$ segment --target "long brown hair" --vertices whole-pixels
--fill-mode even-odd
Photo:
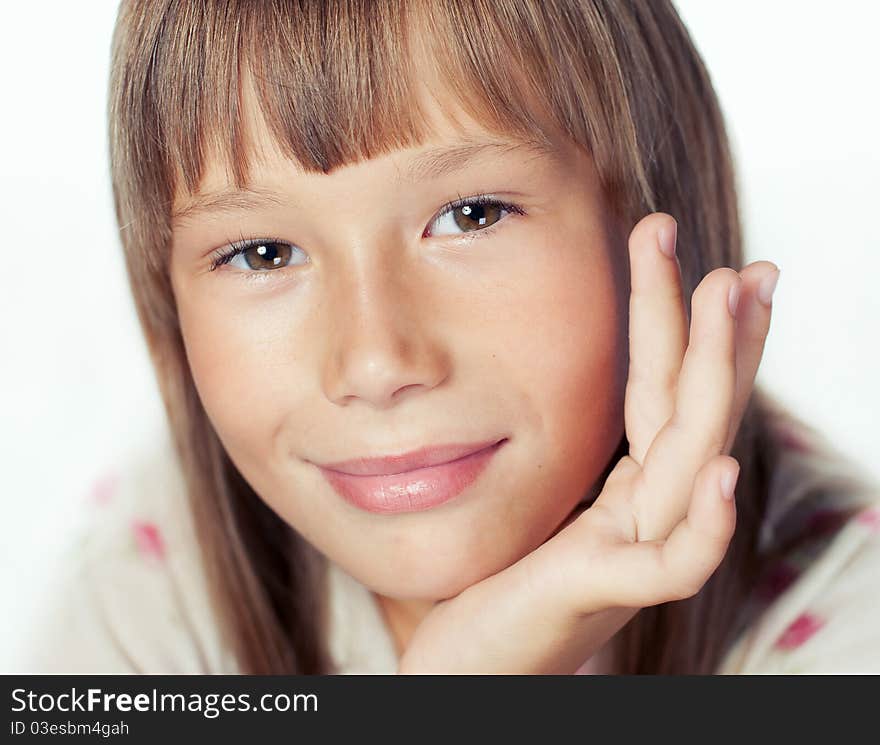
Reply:
[[[208,155],[224,156],[238,186],[247,183],[250,156],[240,115],[244,69],[251,74],[262,114],[283,151],[309,172],[323,172],[397,148],[419,145],[427,134],[414,92],[418,77],[413,65],[416,45],[430,39],[430,56],[464,110],[491,130],[521,138],[545,137],[547,121],[590,152],[620,230],[617,247],[625,252],[628,231],[646,212],[666,211],[678,221],[678,252],[687,298],[705,274],[720,265],[741,269],[743,260],[734,168],[719,105],[707,71],[671,2],[624,0],[388,0],[122,0],[114,36],[108,110],[113,194],[131,288],[157,376],[187,484],[212,598],[222,631],[243,673],[332,672],[324,630],[323,557],[267,507],[230,462],[200,402],[188,366],[167,269],[174,195],[196,192]],[[711,673],[748,619],[745,602],[768,556],[758,551],[758,536],[767,511],[769,484],[780,445],[769,422],[771,401],[756,389],[731,454],[740,462],[737,530],[724,562],[696,597],[641,610],[615,637],[614,670],[623,673]],[[614,460],[628,450],[624,440]]]

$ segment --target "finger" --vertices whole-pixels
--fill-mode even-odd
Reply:
[[[779,268],[770,261],[758,261],[749,265],[740,272],[742,284],[736,321],[736,390],[733,410],[724,453],[730,452],[753,388],[756,375],[763,353],[771,319],[772,294],[779,276]]]
[[[641,464],[654,438],[673,413],[676,389],[687,342],[687,320],[678,260],[663,253],[660,245],[666,245],[674,250],[677,230],[676,221],[666,213],[653,213],[641,219],[630,234],[629,247],[631,275],[631,290],[629,306],[629,368],[625,399],[625,424],[630,456]]]
[[[590,509],[602,509],[614,516],[614,521],[618,528],[620,535],[624,536],[626,540],[633,541],[637,540],[637,526],[633,513],[633,496],[637,481],[641,476],[642,468],[631,456],[625,456],[620,459],[606,479],[601,491],[594,501]]]
[[[736,385],[735,320],[730,311],[731,293],[742,283],[739,274],[730,268],[721,268],[708,273],[693,294],[689,344],[681,370],[673,415],[655,439],[648,451],[633,497],[633,509],[638,525],[640,540],[665,539],[686,513],[696,474],[711,456],[720,454],[727,438]]]
[[[706,463],[695,480],[687,515],[675,528],[666,540],[653,540],[621,545],[608,556],[607,566],[604,562],[601,571],[595,571],[592,580],[601,582],[583,612],[593,612],[607,606],[644,607],[691,597],[698,592],[723,560],[735,530],[736,518],[735,498],[725,499],[722,489],[722,477],[728,474],[732,477],[732,489],[739,471],[738,463],[728,456],[716,456]]]

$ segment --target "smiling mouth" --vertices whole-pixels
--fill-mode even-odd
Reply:
[[[448,453],[436,448],[427,453],[423,450],[403,457],[409,459],[403,462],[400,457],[345,462],[342,467],[367,471],[383,468],[392,472],[354,474],[337,470],[339,463],[335,467],[317,466],[336,492],[352,505],[369,512],[382,514],[421,511],[448,502],[474,483],[491,463],[495,455],[509,439],[505,438],[488,443],[483,447],[449,460]],[[418,460],[447,458],[425,466],[400,470],[401,463],[410,466]]]

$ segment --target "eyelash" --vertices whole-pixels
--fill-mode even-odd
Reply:
[[[276,243],[288,245],[283,239],[276,237],[262,237],[231,242],[225,247],[212,252],[211,272],[215,270],[221,266],[228,263],[236,256],[252,247],[265,244]],[[525,211],[517,204],[503,201],[487,195],[479,195],[474,197],[460,198],[444,206],[431,221],[431,225],[450,212],[464,206],[489,206],[498,207],[507,212],[520,215],[526,215]],[[463,234],[471,239],[482,237],[486,234],[491,232],[503,221],[503,217],[489,227]],[[268,274],[272,271],[256,271],[247,273],[260,274]]]

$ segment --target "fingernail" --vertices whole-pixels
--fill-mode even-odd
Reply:
[[[735,318],[739,299],[741,281],[738,281],[731,286],[729,293],[729,310],[731,315]]]
[[[722,496],[724,499],[729,501],[733,499],[735,486],[740,472],[738,464],[735,468],[731,468],[722,473],[720,480],[720,485]]]
[[[675,254],[677,235],[677,222],[670,226],[661,227],[658,233],[658,245],[661,252],[670,258],[674,258]]]
[[[779,278],[780,270],[777,269],[761,280],[757,291],[757,295],[760,301],[765,305],[769,307]]]

